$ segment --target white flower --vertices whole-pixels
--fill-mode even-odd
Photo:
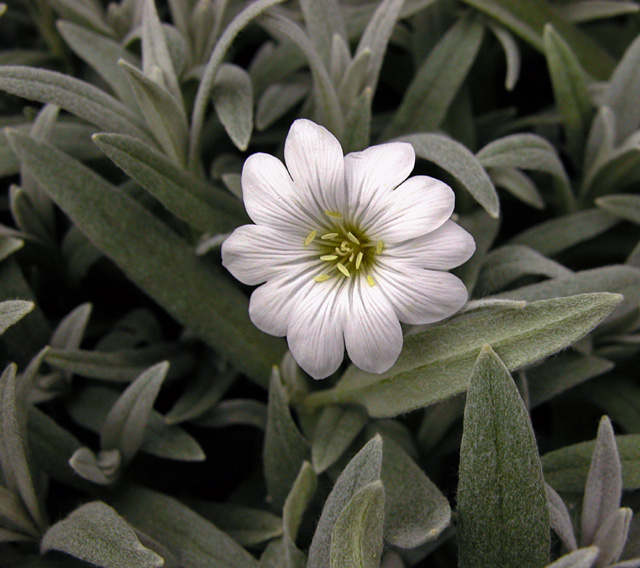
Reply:
[[[408,177],[414,166],[415,154],[411,144],[399,142],[382,144],[345,156],[337,139],[324,128],[306,119],[295,120],[287,137],[284,150],[285,164],[269,154],[257,153],[247,158],[242,173],[243,200],[248,214],[256,224],[238,227],[224,242],[222,252],[223,265],[240,281],[249,285],[263,284],[251,295],[249,311],[254,325],[271,335],[287,337],[290,350],[301,367],[316,379],[327,377],[339,367],[346,349],[353,363],[364,370],[380,374],[392,366],[401,351],[403,339],[400,323],[423,324],[436,322],[457,312],[467,300],[467,291],[461,280],[445,271],[468,261],[476,248],[472,236],[450,219],[454,206],[454,193],[444,182],[425,176]]]

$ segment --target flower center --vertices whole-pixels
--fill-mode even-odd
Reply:
[[[375,261],[375,256],[381,253],[384,245],[381,241],[371,241],[364,232],[352,224],[344,222],[340,213],[333,211],[325,211],[326,215],[332,220],[332,228],[324,234],[320,234],[315,230],[311,231],[304,242],[305,248],[313,244],[318,249],[319,257],[325,264],[325,271],[313,279],[318,282],[329,280],[332,276],[348,278],[360,274],[366,274],[367,281],[370,286],[374,286],[375,282],[368,272]]]

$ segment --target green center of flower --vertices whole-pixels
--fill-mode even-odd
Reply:
[[[349,278],[359,274],[366,275],[367,281],[370,286],[375,286],[375,281],[369,273],[369,268],[374,264],[376,255],[381,254],[384,244],[380,241],[371,241],[364,232],[352,224],[345,222],[340,212],[330,211],[324,212],[332,221],[331,227],[326,233],[320,234],[315,230],[311,231],[303,243],[305,247],[313,246],[317,248],[320,260],[324,261],[326,267],[323,273],[313,279],[318,282],[324,282],[333,276]]]

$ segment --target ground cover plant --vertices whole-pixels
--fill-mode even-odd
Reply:
[[[0,225],[0,567],[201,568],[640,567],[640,387],[637,369],[640,338],[640,3],[620,0],[10,0],[0,4],[0,172],[4,187]]]

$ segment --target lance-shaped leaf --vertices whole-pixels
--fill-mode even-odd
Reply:
[[[337,0],[325,0],[321,2],[314,0],[300,0],[300,8],[302,12],[307,32],[316,50],[322,58],[328,68],[332,60],[332,47],[336,35],[343,40],[343,44],[347,39],[345,25],[340,6]]]
[[[547,568],[591,568],[593,565],[598,555],[599,551],[597,547],[590,547],[577,550],[563,556],[551,564],[548,565]]]
[[[619,294],[586,294],[536,302],[520,307],[507,307],[497,312],[481,310],[406,337],[403,350],[394,367],[381,375],[367,373],[351,366],[334,388],[310,394],[304,402],[311,406],[332,403],[352,402],[364,405],[372,417],[390,417],[444,400],[465,391],[473,364],[482,346],[487,343],[492,344],[510,370],[514,370],[563,349],[582,337],[612,312],[622,299]],[[444,375],[448,381],[441,381]]]
[[[34,309],[35,305],[33,302],[21,300],[7,300],[0,303],[0,335],[6,331],[10,327],[19,321]]]
[[[596,205],[612,214],[637,224],[640,224],[640,196],[628,194],[619,194],[617,195],[609,195],[596,199]]]
[[[390,124],[384,132],[384,138],[392,138],[410,132],[423,132],[436,130],[443,123],[448,110],[466,77],[477,55],[484,34],[484,26],[478,18],[466,17],[459,20],[439,41],[419,68],[406,91],[403,99]]]
[[[309,561],[308,566],[315,568],[330,568],[332,533],[341,513],[353,496],[363,487],[380,479],[383,455],[383,445],[381,436],[376,436],[365,445],[348,464],[338,478],[329,496],[326,501],[314,535],[309,552]]]
[[[113,31],[109,25],[105,22],[103,10],[99,2],[92,0],[87,1],[83,0],[51,0],[50,4],[62,17],[83,26],[96,31],[107,36],[113,35]]]
[[[246,297],[213,267],[206,266],[198,259],[190,246],[124,192],[118,190],[86,167],[52,147],[13,132],[10,136],[13,144],[21,159],[29,163],[33,174],[43,188],[96,245],[108,256],[118,264],[125,274],[180,321],[232,360],[252,378],[264,382],[272,363],[279,360],[283,351],[283,342],[268,337],[255,329],[249,320]]]
[[[155,365],[144,372],[125,390],[107,416],[101,432],[101,445],[104,450],[118,449],[121,453],[123,464],[128,463],[135,456],[143,441],[155,400],[169,368],[169,363],[165,361]]]
[[[531,178],[516,168],[486,168],[491,179],[496,186],[501,187],[510,192],[511,194],[525,203],[537,209],[542,209],[546,206],[544,200]]]
[[[146,128],[134,113],[110,95],[88,83],[60,73],[43,69],[17,66],[2,66],[0,70],[0,89],[23,98],[56,105],[104,130],[130,135],[146,141],[151,141]]]
[[[330,564],[331,568],[378,568],[383,547],[384,508],[385,496],[382,481],[376,480],[366,485],[356,492],[341,512],[335,524],[332,535],[331,543]]]
[[[296,547],[296,540],[303,517],[303,515],[316,489],[317,483],[317,477],[310,463],[304,462],[289,494],[286,499],[283,509],[283,540],[284,552],[287,568],[293,568],[300,565],[305,566],[306,562],[306,558],[302,552]]]
[[[268,86],[264,91],[260,97],[257,104],[255,121],[257,130],[261,131],[266,129],[282,117],[305,98],[309,92],[310,88],[309,82],[307,77],[303,76],[284,83],[275,83]]]
[[[492,217],[499,218],[499,202],[496,190],[486,171],[474,155],[463,145],[448,137],[437,134],[414,134],[401,137],[397,140],[411,143],[418,157],[425,159],[432,162],[446,171],[454,177]]]
[[[230,537],[194,511],[173,498],[145,488],[130,485],[117,497],[116,510],[138,529],[164,545],[173,554],[180,558],[180,565],[185,568],[258,568],[258,561]]]
[[[287,396],[281,381],[279,370],[274,367],[269,388],[269,400],[263,457],[264,463],[264,473],[268,490],[276,510],[281,509],[289,493],[303,462],[309,458],[309,444],[299,431],[293,420],[289,408]]]
[[[98,147],[124,171],[139,183],[175,215],[202,232],[226,233],[248,219],[240,202],[222,190],[213,187],[194,177],[178,167],[159,152],[135,138],[116,134],[98,134],[93,136],[93,140]]]
[[[491,21],[487,25],[498,40],[501,45],[506,57],[506,64],[507,68],[505,80],[505,89],[512,91],[520,75],[521,62],[520,49],[517,42],[511,33],[506,29],[495,22]]]
[[[551,527],[561,540],[568,550],[577,550],[577,543],[571,518],[567,508],[564,502],[551,486],[545,483],[550,522]]]
[[[607,154],[603,153],[599,161],[594,164],[585,177],[582,185],[583,201],[587,203],[601,195],[623,191],[637,183],[640,178],[638,170],[640,166],[640,145],[637,141],[633,141],[629,144],[625,144]]]
[[[549,518],[543,475],[534,434],[525,406],[507,368],[491,348],[486,345],[481,352],[474,366],[467,394],[460,460],[458,495],[459,567],[509,568],[515,566],[536,568],[548,564],[550,543]]]
[[[158,568],[164,564],[164,559],[141,544],[132,528],[110,507],[102,502],[97,501],[83,505],[74,511],[66,518],[49,528],[41,541],[41,551],[57,550],[103,568],[128,568],[132,566],[143,568]]]
[[[215,79],[211,96],[217,115],[234,144],[243,152],[247,149],[253,128],[253,90],[250,76],[245,70],[236,65],[226,63],[221,65]]]

